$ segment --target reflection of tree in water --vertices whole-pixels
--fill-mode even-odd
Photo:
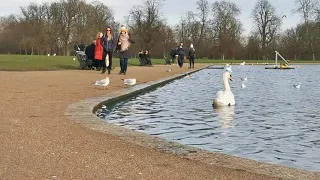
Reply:
[[[235,116],[234,111],[234,106],[229,106],[231,107],[225,106],[227,107],[221,107],[216,109],[216,111],[219,117],[221,118],[220,121],[222,123],[222,127],[225,128],[235,127],[234,126],[233,122],[234,118],[234,114]]]

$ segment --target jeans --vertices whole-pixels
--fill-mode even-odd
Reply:
[[[190,68],[193,67],[194,69],[194,57],[192,56],[191,55],[189,59],[190,67]],[[191,67],[191,65],[192,65],[192,66]]]
[[[178,58],[178,63],[180,67],[182,67],[184,62],[184,55],[179,55]]]
[[[128,58],[120,58],[120,65],[121,71],[122,73],[126,73],[128,64]]]

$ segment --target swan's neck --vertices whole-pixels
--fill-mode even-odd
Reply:
[[[223,78],[224,90],[231,90],[230,87],[228,80],[229,79],[225,76],[223,76]]]

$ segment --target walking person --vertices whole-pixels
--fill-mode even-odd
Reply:
[[[128,59],[130,58],[130,47],[131,43],[135,43],[130,39],[130,36],[127,31],[126,27],[122,26],[121,29],[121,33],[118,40],[117,45],[117,51],[119,52],[120,64],[121,69],[119,73],[120,74],[126,75],[128,63]]]
[[[175,62],[176,54],[176,50],[173,48],[170,53],[170,55],[172,60],[172,64],[176,63]]]
[[[192,68],[194,68],[194,64],[195,54],[195,49],[192,43],[191,44],[189,50],[188,57],[190,66],[189,69]]]
[[[178,64],[180,68],[182,68],[184,61],[184,52],[183,43],[181,42],[179,47],[178,48],[177,52],[178,51],[177,55],[178,53]]]
[[[100,71],[101,67],[105,67],[105,61],[103,57],[103,47],[101,43],[103,35],[103,33],[102,32],[98,32],[96,41],[95,50],[95,55],[94,57],[98,65],[98,69],[96,70]]]
[[[109,61],[108,68],[107,66],[108,71],[108,74],[111,74],[112,66],[112,58],[114,46],[115,45],[112,34],[111,29],[112,28],[108,26],[106,29],[106,33],[104,37],[102,39],[101,43],[103,47],[104,51],[103,52],[103,57],[107,58],[109,59],[105,59]],[[104,67],[103,68],[102,73],[105,73],[106,71],[106,66]]]

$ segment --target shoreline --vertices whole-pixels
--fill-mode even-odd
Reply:
[[[65,114],[68,107],[80,102],[89,105],[84,101],[91,97],[92,103],[101,102],[101,96],[107,97],[118,94],[130,89],[122,83],[121,78],[137,78],[139,84],[154,82],[167,77],[185,73],[189,69],[175,66],[158,65],[154,67],[129,67],[127,76],[118,75],[118,67],[109,75],[111,82],[107,90],[91,85],[94,81],[106,77],[98,72],[77,70],[67,71],[32,71],[24,72],[0,71],[0,79],[2,83],[0,97],[1,101],[0,112],[1,117],[0,136],[1,140],[0,149],[0,175],[2,179],[108,179],[209,179],[226,179],[230,180],[237,179],[258,179],[262,180],[281,179],[252,172],[228,168],[220,164],[209,164],[154,149],[128,142],[115,135],[104,133],[81,126],[73,121]],[[81,112],[77,112],[77,121],[87,121],[89,117],[84,107]],[[91,123],[93,127],[100,127],[101,121],[96,120]],[[206,64],[196,64],[196,69],[203,67]],[[95,116],[90,108],[90,117]],[[172,72],[165,71],[172,66]],[[116,126],[109,126],[113,129],[120,128]],[[158,141],[154,141],[155,146]],[[132,138],[140,138],[132,136]]]

